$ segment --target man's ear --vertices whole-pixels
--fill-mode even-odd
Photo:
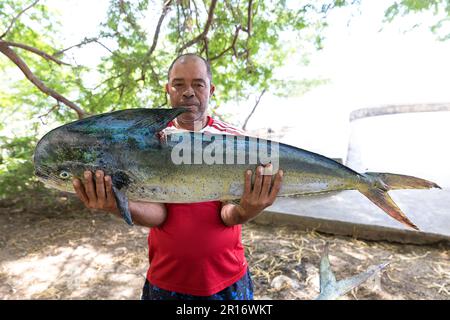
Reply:
[[[165,87],[166,93],[169,93],[169,83],[166,83]]]
[[[210,89],[210,96],[212,96],[215,91],[215,87],[211,82]]]

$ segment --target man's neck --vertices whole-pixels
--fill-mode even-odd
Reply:
[[[182,129],[190,131],[199,131],[206,127],[208,121],[208,117],[206,115],[201,119],[191,122],[192,121],[184,122],[183,121],[176,118],[173,122],[175,127],[179,129]]]

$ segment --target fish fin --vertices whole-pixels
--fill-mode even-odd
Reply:
[[[96,115],[69,123],[64,125],[65,129],[71,132],[75,132],[88,133],[92,136],[103,136],[105,132],[117,132],[122,133],[125,131],[134,131],[143,129],[147,129],[151,132],[157,132],[167,127],[168,123],[175,118],[189,109],[180,107],[178,108],[157,109],[145,108],[139,108],[120,110]]]
[[[328,242],[325,246],[324,251],[321,258],[320,265],[320,292],[325,292],[327,288],[327,287],[336,285],[336,279],[331,269],[331,267],[328,254],[329,248],[329,244]]]
[[[123,171],[118,170],[112,174],[112,185],[116,187],[119,191],[120,190],[124,187],[127,187],[130,183],[131,182],[129,176]]]
[[[435,183],[430,181],[415,177],[411,176],[395,174],[387,173],[367,172],[363,175],[367,175],[376,179],[380,179],[387,186],[388,190],[407,189],[424,189],[437,188],[441,189],[441,187]]]
[[[436,183],[411,176],[387,173],[367,172],[361,175],[367,180],[369,187],[359,188],[359,191],[375,204],[387,213],[392,217],[405,225],[419,231],[419,228],[410,221],[388,194],[387,191],[391,190],[406,189],[419,189],[440,188]]]
[[[333,272],[332,271],[328,255],[329,243],[327,243],[321,258],[320,267],[320,293],[316,300],[333,300],[338,298],[344,295],[353,289],[357,287],[366,281],[377,272],[385,268],[389,263],[385,263],[377,266],[372,266],[366,271],[362,273],[357,275],[337,282]]]
[[[141,117],[142,118],[136,120],[132,126],[127,130],[131,131],[141,129],[143,128],[148,129],[152,132],[158,132],[167,127],[168,123],[177,117],[181,114],[189,110],[185,108],[179,107],[180,108],[162,109],[149,109],[145,116]]]
[[[337,282],[336,287],[337,295],[342,296],[349,292],[353,289],[359,286],[373,276],[378,272],[385,268],[390,263],[385,263],[375,266],[370,266],[366,271],[354,276]]]
[[[128,199],[124,192],[120,190],[120,189],[113,185],[112,188],[114,193],[117,206],[122,216],[128,225],[133,226],[133,223],[131,218],[131,214],[129,210],[129,208]]]
[[[408,218],[395,203],[389,195],[386,190],[379,188],[375,187],[367,190],[358,190],[363,194],[370,200],[389,215],[398,221],[407,226],[416,230],[420,229],[408,219]]]

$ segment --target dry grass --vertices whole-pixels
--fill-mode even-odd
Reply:
[[[77,200],[60,194],[52,194],[59,201],[47,200],[48,191],[25,198],[19,197],[0,202],[0,299],[139,299],[147,267],[147,229],[139,227],[130,228],[118,219],[103,213],[93,214],[82,208]],[[326,242],[330,242],[330,260],[337,279],[345,278],[366,270],[369,266],[386,262],[391,262],[382,274],[351,292],[343,299],[450,299],[450,248],[443,246],[423,246],[364,241],[345,237],[336,237],[315,232],[301,232],[292,227],[272,227],[250,223],[243,227],[243,241],[255,286],[255,299],[311,299],[318,295],[318,270],[321,253]],[[274,280],[286,279],[291,279],[272,286]]]
[[[308,233],[296,230],[292,227],[270,227],[251,224],[244,229],[244,243],[247,249],[247,256],[253,272],[253,277],[256,284],[256,292],[258,296],[275,299],[311,299],[318,295],[318,268],[322,251],[326,242],[330,242],[330,260],[337,279],[343,279],[364,271],[372,265],[391,262],[381,275],[357,288],[346,298],[353,299],[450,299],[450,249],[441,245],[435,246],[423,246],[399,244],[384,242],[373,242],[343,237],[338,237],[312,232]],[[269,285],[278,275],[283,275],[297,281],[300,287],[296,289],[283,287],[277,291]]]

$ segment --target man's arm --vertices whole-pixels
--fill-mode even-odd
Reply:
[[[77,195],[87,208],[106,211],[114,214],[119,217],[122,217],[117,206],[112,187],[111,176],[105,176],[102,170],[97,170],[95,179],[93,179],[93,174],[89,171],[85,171],[84,175],[85,179],[85,185],[78,179],[73,179],[73,185]],[[143,202],[129,201],[129,207],[133,222],[138,225],[149,227],[159,226],[165,221],[167,214],[164,204],[158,203]]]
[[[256,175],[253,189],[251,186],[251,179],[252,173],[249,169],[245,174],[245,179],[244,192],[241,198],[239,205],[229,204],[223,206],[221,212],[221,217],[224,224],[228,226],[232,226],[238,224],[243,224],[259,215],[264,209],[273,204],[281,187],[283,173],[280,169],[275,176],[275,178],[272,186],[272,173],[271,175],[272,166],[269,164],[266,168],[269,174],[263,175],[263,167],[259,166],[256,171]]]

